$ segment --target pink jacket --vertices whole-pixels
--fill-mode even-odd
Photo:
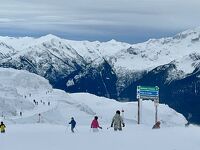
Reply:
[[[99,128],[100,127],[98,121],[95,119],[94,119],[91,124],[91,128]]]

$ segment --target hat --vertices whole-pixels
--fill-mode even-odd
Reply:
[[[115,112],[118,114],[120,114],[120,111],[118,110]]]

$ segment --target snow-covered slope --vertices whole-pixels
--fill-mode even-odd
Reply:
[[[72,116],[76,118],[78,124],[83,125],[89,125],[90,121],[95,115],[99,116],[101,124],[109,124],[116,110],[125,110],[124,116],[125,122],[129,124],[136,124],[137,116],[137,103],[135,102],[122,103],[108,98],[100,97],[90,94],[86,93],[68,94],[63,91],[59,90],[53,89],[46,79],[34,74],[30,73],[26,71],[22,71],[11,69],[2,69],[1,67],[0,71],[1,89],[0,106],[0,110],[3,114],[3,121],[11,123],[38,123],[36,122],[59,124],[65,124]],[[159,118],[162,122],[162,126],[168,126],[183,125],[187,122],[183,116],[167,106],[168,105],[161,104],[159,108]],[[154,106],[153,102],[149,101],[143,101],[142,122],[143,124],[152,126],[154,122]],[[19,115],[20,110],[24,114],[20,117]],[[38,105],[34,105],[34,101],[38,102]],[[41,114],[41,118],[39,118],[38,114]],[[50,105],[47,103],[50,102]]]
[[[49,80],[52,85],[57,84],[56,77],[65,82],[71,81],[70,82],[78,76],[83,76],[87,74],[86,72],[92,67],[97,68],[102,66],[105,61],[110,65],[118,77],[117,83],[117,88],[121,89],[134,80],[136,80],[142,75],[141,72],[151,70],[156,67],[162,65],[178,60],[182,59],[187,56],[196,53],[200,53],[200,27],[194,29],[188,30],[171,37],[159,39],[151,39],[146,42],[137,44],[132,44],[124,43],[113,40],[106,42],[102,42],[96,41],[92,42],[86,41],[75,41],[63,39],[50,34],[39,38],[23,37],[18,38],[10,37],[0,37],[0,58],[1,56],[0,65],[2,67],[9,67],[27,70],[42,76]],[[188,69],[191,66],[186,66],[187,68],[183,68],[186,74],[191,73],[193,67]],[[124,80],[128,80],[126,84],[124,86]],[[128,74],[128,79],[123,74]],[[85,72],[80,75],[80,71]]]
[[[136,84],[152,85],[153,86],[158,85],[164,89],[161,94],[163,100],[169,104],[178,104],[172,107],[187,116],[190,112],[184,108],[178,109],[180,105],[180,102],[187,100],[183,95],[181,98],[182,100],[178,101],[176,97],[173,97],[173,89],[170,88],[170,84],[176,81],[184,82],[187,85],[183,88],[188,90],[178,89],[175,93],[178,93],[177,97],[181,96],[181,91],[187,94],[187,90],[191,91],[191,95],[187,95],[195,99],[199,99],[198,84],[199,77],[198,73],[199,69],[200,39],[200,27],[194,29],[188,30],[171,37],[159,39],[151,39],[144,43],[130,44],[120,42],[113,40],[106,42],[102,42],[96,41],[92,42],[86,41],[73,41],[59,38],[53,35],[49,35],[38,38],[24,37],[15,38],[13,37],[0,37],[0,67],[9,68],[14,68],[20,70],[25,70],[39,75],[49,80],[50,84],[55,88],[62,89],[68,92],[88,92],[99,96],[103,96],[120,100],[123,99],[129,100],[134,100],[135,95],[130,96]],[[190,82],[192,82],[194,86],[189,86]],[[172,92],[171,94],[168,94],[168,90]],[[151,77],[151,81],[147,79]],[[190,79],[183,80],[188,77]]]
[[[122,132],[115,132],[111,129],[107,130],[105,125],[102,130],[98,133],[92,133],[88,127],[89,126],[77,126],[77,129],[74,134],[70,133],[70,129],[66,130],[66,126],[55,125],[39,124],[33,124],[29,125],[7,125],[8,129],[6,134],[0,134],[1,149],[6,150],[36,150],[64,150],[69,149],[78,150],[82,149],[86,150],[91,150],[95,148],[95,150],[107,150],[109,149],[122,150],[120,149],[129,150],[135,149],[140,150],[161,150],[188,150],[192,148],[192,150],[199,150],[199,140],[200,136],[199,134],[200,128],[197,126],[189,126],[188,128],[182,127],[162,128],[159,130],[152,130],[151,128],[144,126],[131,125],[124,128]]]

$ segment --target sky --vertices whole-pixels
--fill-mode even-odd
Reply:
[[[30,36],[37,37],[49,34],[53,34],[63,38],[74,40],[105,41],[113,39],[120,41],[131,43],[136,43],[145,41],[151,38],[158,38],[172,36],[182,31],[200,26],[200,0],[0,0],[0,36]]]

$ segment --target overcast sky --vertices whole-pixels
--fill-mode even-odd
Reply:
[[[95,40],[106,41],[112,39],[114,39],[131,43],[141,42],[151,38],[156,38],[170,36],[186,29],[193,28],[200,26],[200,0],[0,0],[0,35],[17,36],[34,36],[36,37],[51,33],[64,38],[78,40],[89,40],[93,41]]]

